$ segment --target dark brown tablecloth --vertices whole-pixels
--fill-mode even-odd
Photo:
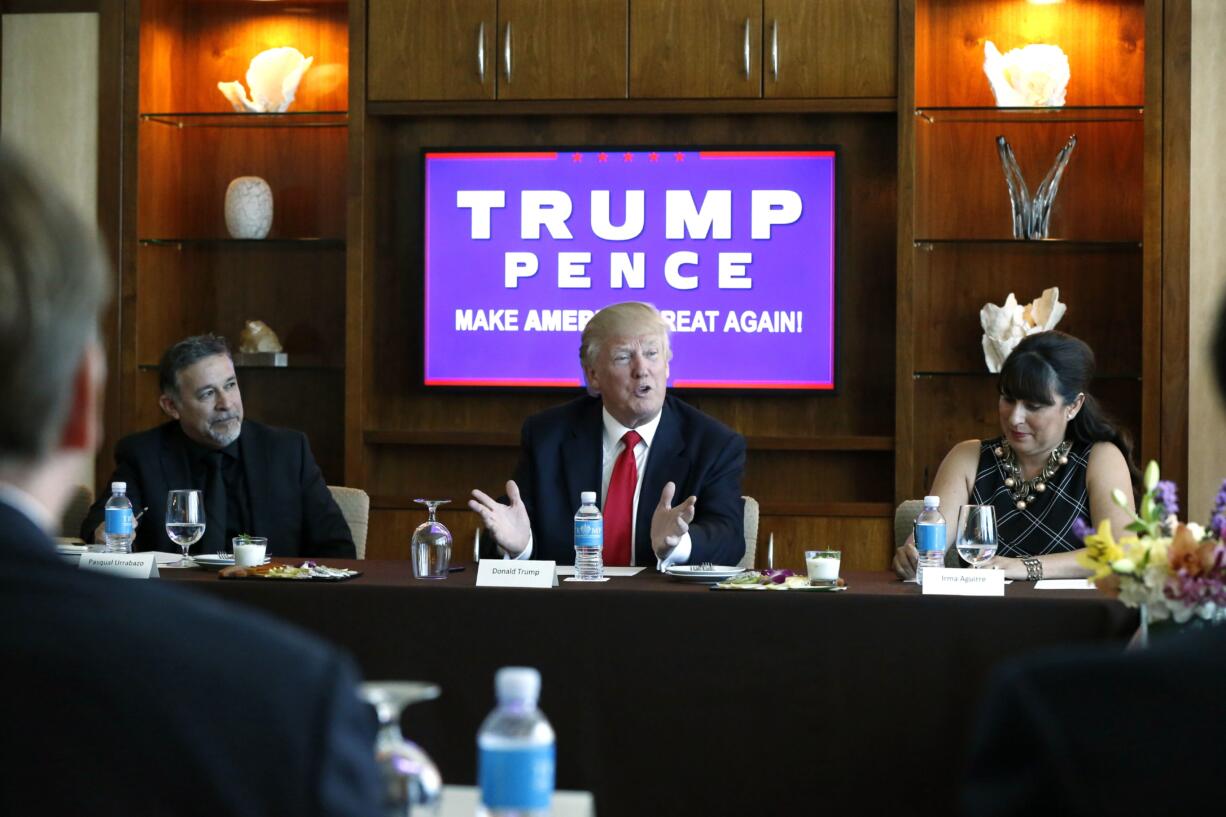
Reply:
[[[368,679],[428,680],[442,684],[443,697],[407,710],[404,730],[437,760],[447,783],[475,782],[475,734],[494,702],[493,675],[499,666],[534,665],[543,673],[541,705],[557,732],[559,788],[591,790],[600,815],[812,813],[840,807],[855,813],[951,813],[955,806],[964,747],[987,674],[1000,660],[1051,645],[1125,639],[1137,626],[1134,612],[1091,591],[1036,591],[1025,582],[1011,585],[1005,598],[921,597],[919,588],[883,573],[850,574],[847,593],[721,592],[670,580],[652,571],[595,585],[564,582],[554,590],[476,589],[473,565],[444,581],[414,581],[407,561],[334,562],[329,565],[356,567],[364,576],[339,584],[220,579],[203,571],[163,571],[166,579],[285,618],[344,647],[355,655]]]

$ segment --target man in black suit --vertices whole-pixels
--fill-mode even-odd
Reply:
[[[745,439],[715,420],[665,392],[671,356],[667,323],[653,306],[635,301],[608,306],[592,317],[584,330],[579,355],[591,395],[530,417],[523,425],[520,460],[513,480],[507,483],[506,505],[475,489],[468,505],[479,514],[504,556],[545,559],[568,565],[574,562],[573,521],[583,490],[597,493],[604,513],[604,555],[605,565],[699,563],[736,564],[744,554],[741,478],[745,460]],[[678,495],[688,497],[674,507],[672,500]]]
[[[1226,696],[1222,693],[1226,670],[1226,624],[1209,631],[1157,639],[1151,648],[1123,653],[1117,648],[1056,652],[1006,665],[998,671],[985,697],[980,725],[973,741],[963,801],[963,812],[974,817],[1045,814],[1076,815],[1148,815],[1193,813],[1217,801],[1214,771],[1224,753],[1223,732],[1226,727]],[[1223,300],[1213,351],[1219,390],[1226,399],[1226,304]]]
[[[133,543],[133,550],[176,550],[164,530],[167,492],[172,489],[201,488],[207,511],[206,531],[196,552],[228,551],[232,538],[243,533],[267,537],[270,556],[356,558],[350,529],[326,485],[303,434],[244,420],[242,399],[228,345],[217,335],[187,337],[166,351],[159,366],[160,407],[172,419],[156,428],[120,439],[115,451],[117,467],[110,481],[125,482],[129,499],[137,509],[146,508]],[[102,542],[104,506],[110,495],[102,490],[82,525],[82,539]]]
[[[357,699],[352,663],[321,643],[251,611],[235,616],[219,603],[151,581],[117,579],[79,570],[61,560],[50,537],[78,472],[89,463],[96,446],[104,359],[97,340],[97,317],[105,292],[106,264],[91,234],[59,198],[43,191],[8,152],[0,148],[0,390],[0,559],[0,655],[4,656],[0,685],[0,814],[187,815],[372,815],[380,813],[380,782],[373,758],[374,725],[371,710]]]

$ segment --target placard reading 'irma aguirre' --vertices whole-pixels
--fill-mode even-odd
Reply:
[[[601,151],[425,152],[425,383],[433,386],[564,386],[580,384],[576,337],[592,313],[610,303],[634,299],[654,303],[674,326],[674,353],[685,363],[670,382],[673,386],[706,388],[827,389],[834,388],[835,220],[835,154],[833,150],[605,150]]]

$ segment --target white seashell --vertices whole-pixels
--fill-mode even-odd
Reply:
[[[264,179],[253,176],[242,176],[231,181],[227,188],[225,199],[225,223],[230,236],[237,239],[263,239],[269,234],[273,216],[273,201],[271,189]]]
[[[987,39],[984,46],[985,56],[983,68],[993,91],[997,107],[1059,107],[1064,105],[1067,86],[1070,79],[1070,70],[1067,56],[1059,46],[1046,44],[1031,44],[1019,49],[1013,49],[1002,55],[993,42]]]
[[[982,344],[985,362],[990,372],[999,372],[1005,360],[1020,341],[1028,335],[1053,329],[1066,312],[1066,305],[1058,301],[1059,289],[1054,287],[1043,291],[1042,296],[1024,307],[1019,306],[1013,293],[1009,293],[1002,307],[988,302],[980,310],[980,322],[983,329]]]
[[[218,87],[237,112],[284,113],[293,103],[300,80],[313,62],[313,57],[305,57],[294,47],[279,47],[266,50],[252,58],[246,73],[246,79],[251,99],[239,81],[219,82]]]

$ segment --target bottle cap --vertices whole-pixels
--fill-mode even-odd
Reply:
[[[581,494],[581,505],[595,505],[596,501],[596,493],[593,491],[583,491]]]
[[[126,493],[126,482],[119,481],[111,483],[111,489],[112,493]]]
[[[924,497],[923,503],[925,508],[939,508],[940,502],[940,497],[936,495],[928,495]]]
[[[501,702],[517,700],[535,704],[539,696],[541,677],[537,669],[529,667],[503,667],[497,671],[495,679],[495,686],[497,698]]]

